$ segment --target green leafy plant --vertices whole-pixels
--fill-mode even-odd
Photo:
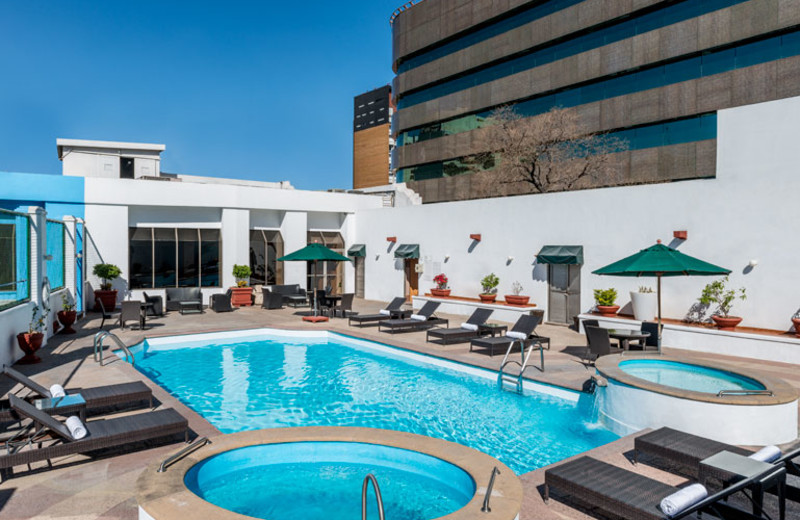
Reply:
[[[497,291],[497,287],[499,284],[499,279],[494,273],[490,273],[484,277],[481,281],[482,290],[482,294],[495,294]]]
[[[93,268],[93,274],[102,280],[100,287],[100,289],[106,291],[111,290],[112,286],[111,282],[121,275],[121,269],[115,265],[111,264],[96,264]]]
[[[714,281],[705,286],[699,299],[700,303],[707,306],[715,303],[718,307],[718,315],[722,317],[728,317],[731,310],[736,299],[746,300],[746,295],[745,288],[734,289],[727,286],[729,280],[727,276],[723,279]]]
[[[518,296],[522,293],[523,289],[523,287],[521,283],[517,281],[516,281],[512,284],[511,288],[512,292],[513,295]]]
[[[594,289],[594,297],[597,305],[602,306],[614,306],[618,295],[617,290],[613,288],[607,289]]]
[[[45,307],[41,307],[35,304],[32,310],[32,314],[31,321],[29,325],[29,334],[39,333],[43,332],[46,326],[46,320],[49,309]]]
[[[62,310],[67,312],[75,310],[75,304],[71,300],[68,295],[69,294],[65,291],[61,294],[62,302]]]
[[[652,288],[647,286],[640,286],[638,290],[639,293],[648,294],[652,293],[654,292]]]
[[[237,286],[240,287],[247,287],[249,283],[249,279],[252,273],[251,269],[248,265],[244,265],[234,264],[232,274],[236,278]]]

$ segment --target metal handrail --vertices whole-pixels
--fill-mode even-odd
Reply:
[[[159,473],[166,471],[167,466],[179,460],[195,450],[212,442],[206,437],[201,437],[175,454],[174,454],[162,461],[157,471]]]
[[[525,369],[529,366],[530,357],[536,349],[540,351],[541,369],[544,372],[544,350],[540,341],[532,341],[526,350],[525,341],[517,339],[511,342],[502,362],[498,374],[498,388],[503,389],[504,376],[506,376],[505,369],[508,364],[515,364],[520,367],[520,371],[517,377],[516,386],[517,393],[521,394],[523,390],[523,377]],[[511,352],[517,340],[520,342],[520,347],[521,361],[517,361],[508,359]],[[509,373],[508,378],[514,378]]]
[[[499,469],[495,466],[492,471],[485,495],[483,504],[481,510],[482,512],[487,513],[491,512],[490,504],[490,500],[496,475],[499,475],[500,473]]]
[[[114,334],[108,331],[101,331],[95,334],[93,344],[93,353],[94,361],[98,362],[98,351],[99,353],[99,362],[102,367],[103,363],[103,340],[109,337],[114,341],[119,349],[123,350],[126,356],[126,362],[129,358],[131,365],[135,365],[135,356],[121,340]]]
[[[773,391],[769,390],[747,390],[743,389],[741,390],[722,390],[717,393],[717,397],[722,397],[728,395],[763,395],[774,396]]]
[[[19,284],[28,282],[28,280],[17,280],[19,281],[7,282],[9,283],[0,284],[0,287],[11,286],[15,286]]]
[[[369,483],[373,485],[375,492],[378,506],[379,520],[385,520],[383,501],[379,486],[377,480],[374,475],[370,473],[364,479],[362,486],[362,520],[367,520],[367,491]]]

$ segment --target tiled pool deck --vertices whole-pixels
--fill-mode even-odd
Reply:
[[[54,461],[54,470],[26,472],[0,484],[0,519],[136,519],[138,514],[135,496],[135,482],[145,467],[176,449],[176,445],[168,445],[116,456],[106,456],[89,461],[79,455]],[[217,314],[208,310],[202,315],[181,315],[174,312],[165,317],[149,320],[147,331],[130,330],[120,331],[115,325],[108,327],[128,344],[138,342],[143,335],[152,336],[267,327],[317,330],[322,328],[495,370],[499,367],[503,355],[490,356],[484,352],[469,352],[468,343],[442,346],[425,342],[424,332],[391,335],[377,332],[377,327],[349,327],[346,320],[335,319],[328,323],[311,325],[302,322],[294,309],[272,310],[246,308],[230,313]],[[90,315],[76,336],[55,336],[42,355],[44,361],[38,365],[17,368],[44,384],[67,383],[69,387],[94,386],[145,378],[126,363],[114,360],[102,367],[92,361],[92,337],[100,325],[96,315]],[[528,369],[526,375],[532,379],[579,390],[594,371],[579,362],[585,343],[584,336],[564,327],[541,325],[536,332],[552,339],[552,349],[545,352],[546,371],[542,373],[535,368]],[[521,520],[592,518],[587,514],[557,500],[544,504],[539,491],[543,481],[543,469],[520,476],[525,490]],[[685,479],[644,465],[633,466],[624,454],[633,448],[633,435],[592,451],[592,456],[674,484],[681,484]],[[724,360],[727,364],[755,369],[772,376],[780,377],[800,389],[800,373],[794,365],[753,361],[739,358],[684,353],[680,354],[706,360]],[[154,394],[162,407],[173,407],[189,419],[190,427],[196,435],[209,436],[219,433],[214,427],[158,387],[153,385]],[[382,306],[379,302],[356,301],[355,308],[362,312],[373,312]],[[788,518],[800,518],[800,509],[791,504]],[[4,379],[0,384],[0,392],[5,393],[14,387]],[[464,321],[464,317],[451,317],[451,327]]]

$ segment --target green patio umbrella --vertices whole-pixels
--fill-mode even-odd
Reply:
[[[313,261],[315,264],[315,274],[317,271],[317,263],[320,261],[351,261],[348,257],[342,255],[318,243],[312,243],[301,249],[277,259],[277,261]],[[316,316],[318,311],[317,306],[317,289],[315,284],[314,291],[314,315]]]
[[[659,335],[658,342],[659,354],[661,347],[661,324],[662,320],[661,301],[661,278],[675,276],[713,276],[728,275],[731,271],[687,255],[662,244],[659,239],[658,243],[637,253],[594,271],[592,274],[616,276],[641,277],[657,277],[658,317],[658,327]]]

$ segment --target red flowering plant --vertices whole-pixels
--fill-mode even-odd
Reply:
[[[448,284],[448,280],[447,276],[443,273],[439,274],[433,278],[433,282],[437,284],[437,289],[441,289],[442,290],[447,289]]]

